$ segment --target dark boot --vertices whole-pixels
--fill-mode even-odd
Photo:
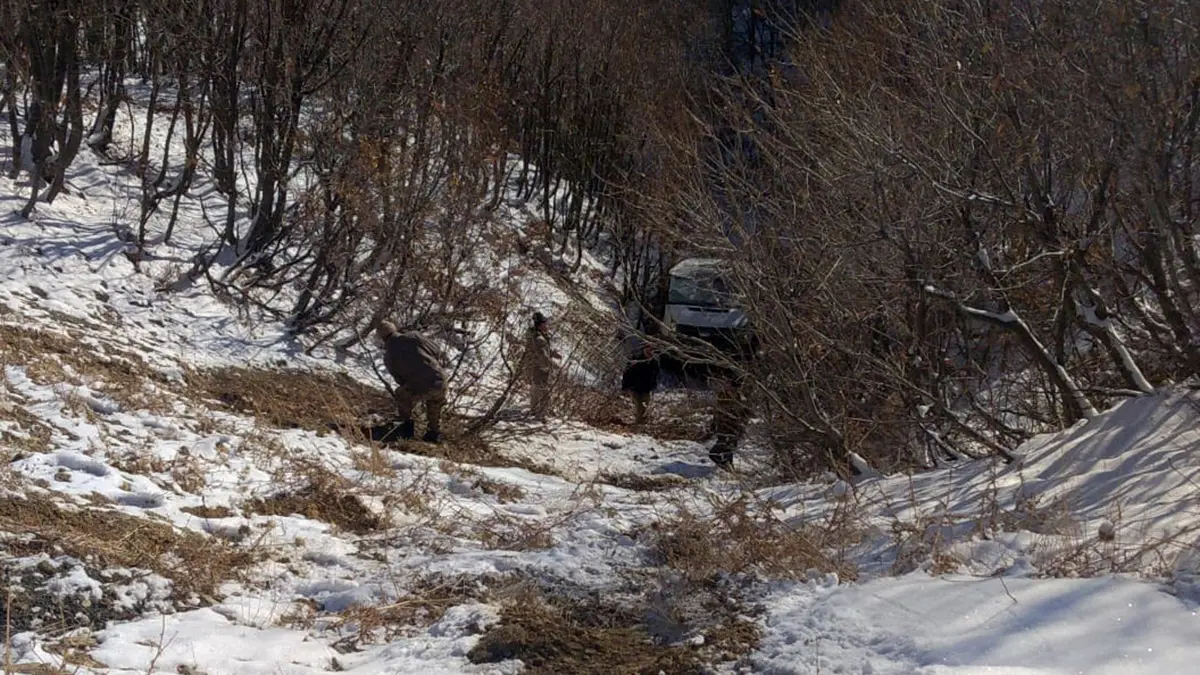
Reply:
[[[718,437],[718,440],[709,451],[709,458],[720,468],[726,469],[731,468],[733,460],[733,456],[736,446],[736,441],[732,442],[727,438]]]
[[[435,444],[440,443],[441,439],[441,435],[439,431],[432,429],[428,429],[423,436],[423,441],[429,443]]]
[[[412,440],[415,436],[415,425],[413,420],[408,420],[401,423],[396,429],[396,433],[399,438],[405,440]]]

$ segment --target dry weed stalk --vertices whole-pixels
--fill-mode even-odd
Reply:
[[[854,579],[857,573],[844,554],[858,538],[858,532],[848,525],[853,521],[843,516],[831,518],[824,526],[815,524],[795,525],[779,519],[766,504],[758,503],[746,493],[729,499],[709,494],[706,515],[698,515],[694,509],[677,506],[674,515],[659,519],[652,527],[654,546],[665,565],[677,570],[693,583],[711,582],[729,574],[758,574],[768,577],[805,578],[811,570],[837,573],[841,579]]]

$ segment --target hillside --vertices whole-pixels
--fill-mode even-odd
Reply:
[[[305,351],[276,321],[216,298],[206,283],[166,285],[194,255],[199,221],[186,222],[177,241],[135,261],[114,224],[133,195],[133,178],[83,157],[62,196],[27,220],[14,213],[24,181],[0,178],[0,330],[2,470],[0,561],[5,587],[5,673],[621,673],[645,672],[866,673],[1182,673],[1200,656],[1197,602],[1197,397],[1185,389],[1136,398],[1060,434],[1039,437],[1022,447],[1017,465],[977,461],[912,476],[869,477],[852,486],[832,478],[767,488],[714,472],[698,439],[704,413],[682,393],[666,394],[645,436],[612,421],[626,412],[610,380],[583,367],[575,368],[561,414],[544,426],[514,418],[473,443],[387,444],[369,438],[391,405],[370,367],[371,349]],[[526,270],[504,304],[590,318],[607,302],[586,265],[574,281]],[[610,338],[595,333],[566,321],[558,337],[603,365]],[[472,381],[486,393],[499,386],[485,373]],[[516,199],[504,226],[523,227]],[[741,459],[753,467],[761,450],[749,446]],[[537,268],[513,254],[508,269]],[[468,392],[459,410],[476,408]]]

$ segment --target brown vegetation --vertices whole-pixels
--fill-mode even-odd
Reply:
[[[1103,0],[1081,9],[1066,0],[1037,3],[882,0],[747,3],[743,26],[739,3],[616,2],[310,0],[284,20],[278,6],[219,1],[180,7],[120,0],[103,9],[73,0],[35,11],[17,2],[0,11],[12,37],[1,42],[0,110],[7,113],[16,176],[27,137],[34,178],[25,213],[58,195],[83,140],[141,180],[138,225],[116,225],[138,260],[172,235],[181,200],[203,170],[226,203],[207,248],[168,290],[204,279],[229,302],[263,309],[308,343],[352,349],[383,316],[455,340],[513,342],[507,320],[530,309],[512,292],[519,277],[479,251],[536,261],[559,280],[579,270],[586,247],[602,252],[615,297],[660,310],[666,265],[683,255],[722,256],[733,262],[735,286],[765,346],[758,363],[747,366],[754,402],[784,472],[849,471],[855,454],[882,468],[927,467],[965,457],[1003,456],[1034,432],[1063,428],[1122,398],[1200,373],[1200,252],[1196,248],[1195,149],[1200,129],[1194,78],[1200,9],[1192,2]],[[623,417],[614,403],[580,397],[565,401],[567,412],[601,425]],[[471,363],[464,343],[455,358],[456,381],[474,386],[511,363]],[[116,119],[138,95],[147,110],[128,146],[113,141]],[[495,217],[513,201],[534,216],[521,232]],[[280,408],[276,424],[318,424],[321,414]],[[250,157],[257,181],[246,189],[238,179],[242,157]],[[116,397],[124,376],[114,361],[103,374]],[[246,395],[227,402],[244,410],[265,405]],[[357,411],[373,397],[340,391]],[[148,86],[136,95],[124,85],[134,75]],[[217,258],[234,258],[233,267],[214,274]],[[506,385],[492,397],[500,407],[513,388]]]
[[[796,22],[796,35],[762,77],[733,77],[715,86],[722,99],[742,102],[697,115],[694,127],[676,134],[676,161],[661,179],[660,232],[678,247],[726,256],[734,263],[734,279],[764,342],[763,354],[748,371],[783,468],[803,472],[830,467],[849,473],[852,452],[883,468],[898,469],[1008,452],[1034,432],[1065,427],[1120,399],[1198,373],[1200,258],[1194,240],[1197,119],[1192,45],[1200,36],[1195,4],[1151,1],[1138,12],[1116,0],[1079,7],[1069,2],[1038,3],[868,0],[846,4],[823,28]]]
[[[715,664],[734,660],[755,647],[758,637],[755,624],[737,619],[731,612],[707,632],[702,647],[685,644],[664,644],[655,641],[646,624],[647,615],[644,607],[635,602],[622,604],[593,600],[582,600],[559,594],[548,595],[533,589],[524,589],[504,603],[499,623],[488,630],[467,655],[473,663],[490,663],[519,658],[526,666],[525,672],[536,674],[565,673],[597,674],[618,673],[702,673]]]
[[[256,560],[253,552],[235,547],[219,539],[180,529],[162,521],[132,516],[110,509],[93,506],[76,510],[61,506],[46,495],[31,493],[22,498],[0,500],[0,530],[18,535],[34,535],[28,542],[11,545],[21,547],[21,555],[60,550],[79,559],[94,560],[98,565],[149,569],[172,581],[174,594],[183,602],[192,594],[210,601],[218,596],[218,587],[226,581],[236,579],[243,570]]]
[[[298,515],[330,524],[340,530],[357,534],[366,534],[380,529],[385,526],[383,519],[366,507],[358,496],[360,489],[349,481],[318,467],[309,467],[303,476],[304,485],[263,498],[254,498],[243,505],[245,512],[263,515],[280,516]]]
[[[31,379],[40,384],[68,383],[88,386],[97,392],[112,399],[126,409],[160,411],[169,408],[166,392],[174,387],[173,383],[149,366],[141,356],[132,351],[115,346],[91,336],[84,340],[85,333],[78,329],[55,331],[0,323],[0,363],[23,366]]]
[[[787,523],[777,518],[763,505],[755,505],[743,498],[726,501],[711,499],[712,512],[703,516],[690,509],[684,509],[651,525],[646,533],[663,564],[681,573],[685,580],[694,583],[710,583],[727,574],[748,574],[768,578],[806,579],[810,571],[835,572],[841,579],[853,580],[858,574],[845,555],[861,535],[845,518],[838,517],[829,522],[809,525]]]
[[[189,378],[189,384],[195,393],[204,398],[216,400],[231,410],[255,416],[268,425],[280,428],[302,428],[322,433],[343,425],[358,429],[359,421],[373,414],[390,414],[394,409],[394,403],[384,390],[367,386],[341,374],[245,367],[229,367],[193,373]]]

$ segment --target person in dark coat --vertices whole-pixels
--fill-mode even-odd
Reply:
[[[650,344],[642,344],[639,355],[628,364],[622,376],[621,388],[629,393],[634,404],[635,414],[634,425],[641,425],[645,423],[647,408],[652,393],[657,387],[660,371],[660,367],[657,359]]]
[[[728,374],[718,377],[716,384],[716,400],[710,427],[710,431],[716,436],[716,440],[709,452],[709,458],[719,467],[728,469],[732,466],[733,456],[743,435],[750,416],[750,408],[743,392],[742,376],[738,374]]]
[[[391,322],[384,321],[379,324],[376,333],[383,345],[384,363],[396,384],[393,395],[397,408],[397,416],[401,423],[399,434],[404,440],[415,437],[414,408],[419,403],[424,403],[427,429],[423,437],[425,442],[438,443],[441,439],[440,423],[442,411],[446,401],[446,370],[441,351],[427,336],[415,331],[400,332]]]

